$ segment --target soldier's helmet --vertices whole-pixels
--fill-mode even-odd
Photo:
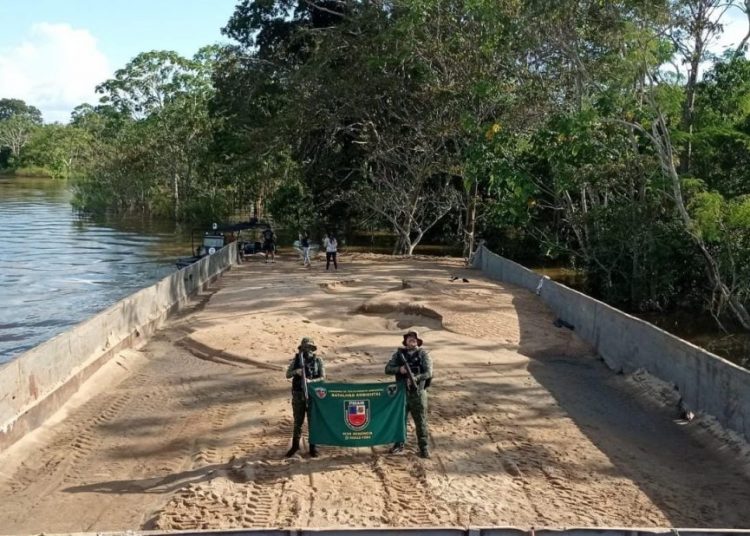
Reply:
[[[304,350],[313,351],[313,352],[317,350],[317,348],[314,343],[313,339],[309,337],[303,337],[298,348],[298,350]]]

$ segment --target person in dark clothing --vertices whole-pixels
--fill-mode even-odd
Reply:
[[[264,241],[263,245],[263,249],[265,253],[265,262],[268,263],[269,255],[273,264],[275,261],[275,237],[274,233],[271,228],[267,228],[262,233]]]
[[[324,241],[324,245],[326,250],[326,271],[328,271],[330,266],[331,260],[334,265],[334,269],[337,270],[337,249],[338,245],[337,240],[333,233],[328,233],[328,234]]]
[[[310,405],[305,393],[304,380],[308,383],[320,382],[325,380],[325,368],[323,360],[314,353],[317,349],[311,338],[306,337],[301,340],[297,354],[291,361],[286,371],[286,378],[292,378],[292,404],[294,423],[292,445],[284,457],[289,458],[299,451],[303,423],[307,414],[309,425],[309,417]],[[318,452],[315,444],[309,444],[309,452],[311,457],[318,457]]]
[[[394,374],[396,381],[405,384],[406,390],[406,419],[411,414],[416,428],[420,457],[429,459],[427,414],[428,400],[427,390],[433,376],[432,360],[429,354],[422,346],[423,342],[416,331],[410,331],[403,335],[402,346],[392,356],[385,368],[385,374]],[[396,454],[404,451],[404,443],[395,443],[389,452]],[[416,384],[412,383],[410,376],[407,370],[407,364],[413,375]]]

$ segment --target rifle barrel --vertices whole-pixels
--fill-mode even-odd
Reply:
[[[301,350],[299,354],[302,373],[302,378],[303,388],[306,401],[309,399],[308,389],[304,359],[304,354]]]

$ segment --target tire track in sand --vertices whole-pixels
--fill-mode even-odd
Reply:
[[[426,475],[425,462],[418,461],[408,454],[400,456],[378,456],[373,463],[373,470],[382,484],[383,491],[387,499],[387,504],[382,515],[383,522],[389,526],[431,526],[450,525],[455,517],[451,511],[431,494]]]

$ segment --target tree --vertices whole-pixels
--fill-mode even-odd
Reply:
[[[686,144],[680,156],[680,173],[688,173],[691,167],[696,95],[699,79],[699,70],[707,55],[711,44],[722,32],[721,16],[736,2],[721,0],[672,0],[672,10],[673,16],[668,33],[683,64],[687,66],[687,76],[683,106],[681,128],[687,135]]]
[[[705,182],[707,188],[729,197],[733,197],[750,194],[750,123],[747,119],[750,115],[750,61],[744,58],[725,58],[707,71],[697,90],[695,118],[695,133],[693,137],[694,152],[691,175],[698,177]]]
[[[22,100],[18,99],[12,99],[4,98],[0,100],[0,122],[15,116],[23,116],[28,117],[32,123],[38,125],[42,123],[42,114],[36,107],[28,105]]]
[[[10,118],[0,121],[0,147],[7,147],[10,152],[10,163],[17,162],[23,148],[28,142],[36,126],[32,119],[28,116],[24,115],[13,115]]]
[[[140,53],[123,68],[116,71],[113,79],[108,80],[97,86],[96,91],[102,95],[101,102],[106,105],[111,105],[119,111],[135,118],[142,118],[161,110],[168,104],[181,97],[190,96],[197,99],[206,98],[211,92],[210,80],[212,56],[210,52],[215,47],[207,47],[199,51],[193,59],[187,59],[172,51],[153,51]]]
[[[52,172],[53,176],[66,179],[81,171],[85,159],[90,156],[87,149],[94,143],[88,131],[74,125],[61,125],[56,123],[38,127],[33,133],[23,151],[22,158],[23,165],[43,167]]]
[[[202,202],[197,200],[196,181],[202,177],[208,185],[210,203],[221,205],[220,214],[228,211],[225,202],[217,197],[209,151],[215,122],[208,116],[208,103],[212,95],[211,76],[217,47],[205,47],[193,59],[186,59],[171,51],[153,51],[140,54],[116,73],[114,78],[104,82],[96,90],[102,94],[102,106],[82,107],[73,112],[73,123],[102,133],[112,139],[108,154],[111,159],[95,169],[93,174],[111,182],[112,190],[102,190],[93,178],[80,183],[80,199],[84,206],[88,198],[86,188],[96,192],[107,191],[114,203],[129,210],[136,208],[150,208],[159,214],[180,219],[195,210],[205,213]],[[128,201],[122,194],[131,189],[120,178],[120,170],[130,170],[139,177],[138,194]],[[166,198],[171,202],[165,206],[160,200]],[[99,194],[94,196],[99,204]]]
[[[241,43],[217,69],[217,100],[228,119],[227,147],[238,147],[231,160],[252,163],[254,154],[267,162],[274,153],[290,153],[320,220],[344,222],[366,218],[374,200],[392,198],[394,184],[417,185],[416,199],[425,185],[440,185],[463,191],[463,157],[469,141],[467,133],[513,99],[493,86],[501,82],[505,91],[512,87],[505,70],[514,63],[497,52],[507,46],[516,54],[511,33],[498,31],[512,19],[514,2],[473,2],[424,0],[420,2],[306,2],[290,13],[293,2],[241,2],[225,31]],[[451,210],[469,206],[472,193],[464,193],[464,200],[449,194]],[[410,235],[404,219],[394,231],[404,241]],[[477,36],[488,41],[485,47],[475,47]],[[414,238],[424,236],[417,232],[408,239],[412,250]],[[356,77],[341,75],[356,72]]]

